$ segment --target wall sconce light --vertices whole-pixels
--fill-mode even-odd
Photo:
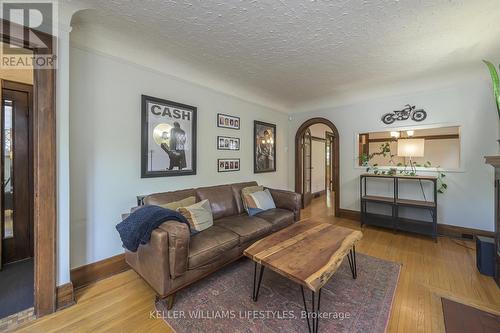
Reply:
[[[392,138],[396,138],[396,139],[400,137],[400,132],[396,131],[391,131],[390,134]]]
[[[415,131],[413,130],[410,130],[406,131],[406,133],[408,137],[412,137],[413,136]]]

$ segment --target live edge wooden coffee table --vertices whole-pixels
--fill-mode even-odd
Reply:
[[[321,289],[329,280],[339,267],[343,260],[347,255],[353,278],[357,279],[355,245],[362,237],[362,232],[314,220],[308,219],[296,223],[284,229],[266,237],[256,242],[244,251],[244,255],[248,257],[255,262],[253,285],[253,301],[257,301],[264,269],[266,267],[297,283],[301,286],[302,297],[307,318],[307,324],[310,332],[314,333],[318,332]],[[312,291],[312,310],[308,311],[304,290],[304,286]],[[259,275],[256,273],[260,267]]]

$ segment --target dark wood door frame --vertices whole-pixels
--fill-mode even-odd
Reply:
[[[33,85],[21,83],[1,79],[2,101],[5,97],[4,93],[24,93],[27,97],[27,135],[28,135],[27,168],[28,176],[26,180],[28,201],[25,206],[29,208],[26,213],[28,218],[28,241],[29,245],[28,252],[23,256],[18,258],[17,260],[27,257],[33,257],[34,247],[33,212],[33,169],[32,132],[33,128],[32,124],[33,114]],[[11,176],[11,181],[13,185],[17,183],[16,178],[16,167],[14,164],[14,172]],[[3,194],[1,194],[2,210],[0,213],[1,218],[4,219],[4,208]],[[4,170],[2,166],[0,173],[2,181],[4,178]],[[2,148],[4,145],[4,137],[0,138],[1,146]],[[14,191],[13,202],[14,204],[16,201],[16,191]],[[14,139],[13,142],[14,152],[16,148],[16,142]],[[1,122],[4,127],[4,117],[2,116]],[[14,208],[14,215],[16,215],[16,211]],[[15,152],[13,156],[17,156]],[[13,113],[13,119],[15,118]]]
[[[302,184],[303,184],[302,177],[302,166],[301,143],[302,137],[307,129],[312,125],[317,124],[323,124],[329,127],[333,135],[333,141],[332,162],[331,166],[332,170],[332,177],[334,184],[333,189],[335,193],[334,195],[335,205],[334,210],[336,218],[340,216],[340,184],[339,180],[340,176],[339,141],[339,133],[335,125],[327,119],[319,117],[312,118],[304,122],[297,131],[295,137],[295,192],[299,193],[303,193]]]
[[[312,144],[313,138],[309,129],[310,128],[306,128],[301,138],[301,160],[302,174],[301,172],[302,180],[301,184],[302,186],[302,191],[300,192],[302,195],[302,206],[305,207],[311,203],[313,194],[312,191]],[[308,163],[304,161],[306,141],[309,146],[309,164],[308,166],[309,172],[305,171],[304,164]],[[307,192],[304,185],[308,182],[305,180],[304,173],[308,176],[309,181],[308,185],[309,191]]]
[[[335,138],[332,132],[327,131],[325,134],[325,170],[328,172],[325,172],[325,190],[328,191],[332,191],[333,176],[331,168],[328,171],[328,162],[332,167],[333,163],[333,145]],[[327,157],[327,153],[329,147],[330,154],[328,160]]]
[[[35,240],[34,249],[35,275],[34,279],[35,301],[35,314],[39,317],[54,312],[56,308],[56,179],[56,69],[45,69],[34,67],[33,99],[33,159],[33,186],[34,190],[33,207],[34,232]],[[13,38],[8,34],[11,23],[5,20],[1,20],[2,28],[0,34],[2,42],[13,44],[33,51],[35,56],[43,52],[40,45],[29,44],[25,41]],[[34,32],[49,50],[50,54],[55,48],[56,39],[52,36],[26,27],[22,27],[25,37]]]

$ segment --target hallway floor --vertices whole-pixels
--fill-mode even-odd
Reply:
[[[387,230],[370,227],[363,228],[364,237],[356,248],[358,252],[391,261],[402,263],[402,267],[387,332],[444,332],[444,326],[441,303],[441,296],[473,306],[483,310],[500,314],[500,290],[492,279],[478,273],[475,264],[474,242],[440,237],[436,244],[431,238],[403,233],[395,234]],[[71,307],[31,323],[23,328],[21,332],[150,332],[169,332],[170,330],[161,319],[150,319],[149,314],[153,307],[154,292],[134,271],[129,270],[76,291],[77,304]],[[303,211],[303,218],[313,217],[332,223],[360,230],[359,222],[333,217],[333,196],[327,200],[326,195],[313,200],[312,204]]]
[[[3,318],[34,306],[34,259],[29,259],[5,265],[0,272],[0,318]]]

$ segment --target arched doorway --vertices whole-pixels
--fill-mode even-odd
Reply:
[[[304,184],[304,179],[307,178],[307,173],[305,178],[304,173],[309,171],[304,168],[304,148],[307,156],[308,142],[311,136],[309,128],[313,125],[318,124],[324,124],[329,128],[332,134],[329,139],[331,141],[330,162],[327,171],[330,173],[332,186],[331,186],[334,193],[334,208],[335,216],[339,216],[340,195],[339,172],[339,134],[335,125],[327,119],[319,117],[308,119],[303,123],[296,132],[295,141],[295,192],[303,194],[308,190]],[[307,202],[307,195],[303,195],[303,206],[305,198]]]

